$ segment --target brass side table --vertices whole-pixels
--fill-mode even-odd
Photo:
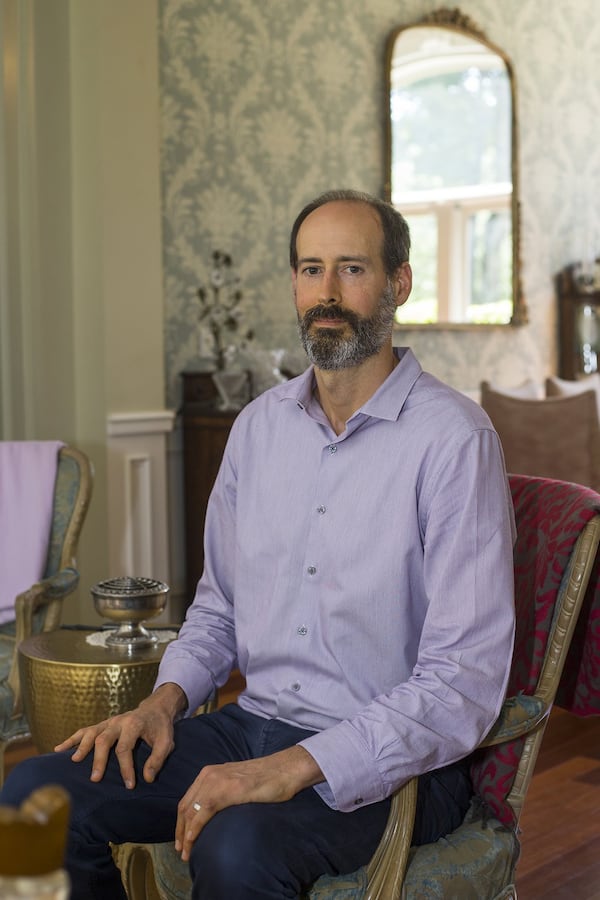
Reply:
[[[24,708],[30,727],[33,742],[39,752],[47,752],[79,728],[135,707],[153,688],[160,660],[169,641],[161,641],[152,646],[129,651],[118,648],[91,645],[85,638],[98,630],[59,629],[30,637],[23,641],[18,648],[20,676]]]

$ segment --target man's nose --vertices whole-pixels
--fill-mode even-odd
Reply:
[[[339,279],[337,273],[335,272],[325,272],[321,284],[321,302],[326,304],[339,303],[341,298]]]

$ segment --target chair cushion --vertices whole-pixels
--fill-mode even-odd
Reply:
[[[599,419],[600,419],[600,373],[594,373],[576,380],[568,380],[553,376],[546,379],[545,388],[547,397],[562,396],[570,396],[582,393],[588,390],[593,390],[596,395]]]
[[[514,831],[504,827],[495,819],[486,819],[474,814],[474,806],[463,824],[451,834],[431,844],[411,849],[402,894],[404,900],[494,900],[502,889],[513,883],[515,866],[519,853],[519,845]]]
[[[480,802],[474,799],[462,825],[450,835],[433,843],[411,849],[402,896],[403,900],[434,900],[438,898],[462,900],[494,900],[502,887],[512,883],[519,847],[515,833],[492,818],[485,819]],[[188,867],[175,852],[173,843],[148,845],[153,862],[156,885],[160,896],[172,900],[189,900],[191,884]],[[356,872],[336,877],[325,875],[318,879],[307,894],[308,900],[357,900],[364,897],[367,886],[367,867],[361,867]]]
[[[24,736],[29,734],[29,727],[23,715],[13,717],[14,698],[13,693],[7,681],[15,651],[14,623],[8,623],[0,627],[0,735],[2,735],[2,741],[7,742],[16,737]]]
[[[542,399],[544,396],[544,387],[542,383],[529,379],[516,386],[508,388],[497,385],[492,382],[486,382],[489,388],[497,393],[507,396],[528,399]]]
[[[402,894],[402,900],[493,900],[499,895],[501,888],[512,884],[514,871],[519,852],[519,845],[514,830],[503,827],[497,820],[483,818],[481,804],[474,800],[463,824],[450,835],[430,844],[411,848]],[[363,897],[366,886],[366,867],[351,875],[334,878],[324,875],[315,883],[308,896],[310,900],[358,900]]]
[[[151,855],[153,863],[156,886],[161,897],[165,897],[169,900],[189,900],[191,891],[191,882],[188,863],[183,862],[175,850],[173,842],[146,845]]]

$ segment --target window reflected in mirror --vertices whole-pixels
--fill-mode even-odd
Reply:
[[[412,238],[411,260],[414,272],[413,292],[407,303],[398,310],[397,323],[414,324],[496,325],[526,321],[524,307],[519,303],[518,266],[518,221],[514,180],[516,145],[514,129],[514,85],[506,57],[486,42],[467,19],[456,23],[456,11],[446,14],[442,11],[418,25],[397,29],[392,35],[388,46],[389,112],[389,198],[408,220]]]

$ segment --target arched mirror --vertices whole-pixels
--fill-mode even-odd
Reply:
[[[388,198],[404,214],[410,226],[412,238],[411,260],[415,275],[411,298],[398,310],[397,323],[419,327],[484,327],[526,323],[527,313],[520,286],[518,173],[515,82],[510,61],[469,19],[456,10],[438,10],[413,25],[395,29],[388,40],[386,63],[389,103],[387,120]]]

